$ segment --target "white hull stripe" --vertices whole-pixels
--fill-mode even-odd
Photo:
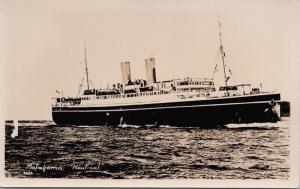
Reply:
[[[213,104],[205,105],[200,105],[182,106],[177,106],[161,107],[143,108],[125,109],[116,109],[98,110],[54,110],[51,112],[111,112],[126,111],[130,111],[147,110],[162,109],[166,109],[183,108],[188,108],[203,107],[220,106],[236,105],[251,104],[268,104],[271,102],[269,101],[261,101],[257,102],[251,102],[233,103]],[[281,102],[279,101],[275,101],[275,103]]]

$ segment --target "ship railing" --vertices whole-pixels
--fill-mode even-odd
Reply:
[[[212,98],[222,97],[226,97],[239,96],[247,95],[262,94],[269,93],[271,92],[259,91],[254,91],[256,92],[250,91],[214,91],[216,92],[212,92],[211,95]]]
[[[135,97],[145,97],[150,96],[163,95],[174,94],[174,96],[182,94],[189,95],[193,94],[193,97],[206,96],[208,95],[206,94],[212,91],[206,90],[208,91],[205,90],[199,93],[199,91],[185,91],[177,90],[179,91],[169,90],[170,91],[164,90],[160,90],[158,91],[150,91],[144,92],[130,93],[124,94],[104,95],[90,95],[87,97],[83,97],[81,98],[81,102],[93,100],[97,100],[116,99],[121,99]],[[69,100],[71,101],[64,101],[56,102],[52,103],[52,107],[53,107],[74,106],[82,104],[77,102],[79,101],[75,101]],[[189,93],[191,94],[186,94]],[[197,94],[196,96],[194,95]],[[204,94],[206,95],[201,95]]]
[[[177,94],[177,98],[181,99],[196,98],[201,98],[206,97],[204,98],[210,97],[210,93],[208,92],[202,92],[200,93],[189,94],[179,93]]]
[[[109,95],[107,95],[95,96],[94,99],[108,99],[125,98],[136,97],[145,96],[162,95],[166,94],[170,94],[172,92],[168,91],[149,91],[145,92],[129,93],[125,94]]]
[[[139,97],[148,96],[165,95],[172,94],[176,95],[184,93],[185,95],[188,92],[195,93],[199,94],[196,96],[207,96],[208,93],[212,91],[210,90],[203,90],[203,91],[199,93],[197,90],[197,92],[190,90],[192,91],[167,91],[161,90],[159,91],[151,91],[136,93],[119,94],[117,95],[108,95],[96,96],[91,99],[92,101],[92,99],[96,100],[101,99],[111,99],[124,98]]]
[[[191,77],[187,77],[185,78],[177,79],[173,79],[174,83],[176,81],[215,81],[211,78],[201,78]]]

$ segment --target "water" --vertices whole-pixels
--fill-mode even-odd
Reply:
[[[288,120],[272,124],[231,125],[231,128],[219,129],[179,128],[164,126],[158,128],[133,126],[124,126],[120,127],[104,126],[99,127],[83,126],[64,127],[45,121],[30,121],[19,124],[18,136],[12,139],[11,135],[13,128],[10,123],[6,123],[5,160],[5,173],[7,177],[46,178],[105,178],[124,179],[133,178],[137,179],[144,178],[152,178],[157,179],[166,178],[171,179],[179,178],[202,179],[288,179],[290,170],[289,157],[290,122]]]

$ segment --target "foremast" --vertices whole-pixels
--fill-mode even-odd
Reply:
[[[85,41],[84,44],[84,48],[85,62],[85,70],[86,74],[87,86],[88,91],[89,89],[89,81],[88,70],[87,61],[86,50]]]
[[[227,80],[228,82],[229,77],[227,77],[226,72],[225,60],[223,59],[225,59],[225,55],[224,48],[222,41],[221,27],[221,23],[218,19],[219,36],[220,48],[219,48],[221,55],[223,68],[224,76],[224,80],[226,88],[227,88],[228,84],[227,86]]]

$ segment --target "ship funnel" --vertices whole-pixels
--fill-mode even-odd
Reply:
[[[128,61],[124,62],[121,62],[121,66],[122,78],[122,83],[125,84],[130,80],[131,80],[131,75],[130,66],[130,62]]]
[[[156,76],[155,63],[155,59],[153,58],[147,58],[149,59],[145,59],[146,76],[147,82],[148,84],[155,83],[156,81]]]

